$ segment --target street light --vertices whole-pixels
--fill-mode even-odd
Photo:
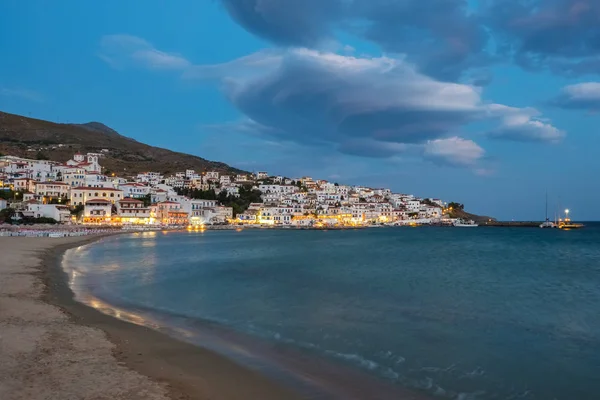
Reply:
[[[566,215],[566,218],[568,218],[569,210],[570,209],[566,209],[565,211]]]

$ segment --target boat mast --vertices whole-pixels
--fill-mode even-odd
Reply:
[[[545,221],[549,221],[548,216],[548,194],[546,189],[545,204]]]

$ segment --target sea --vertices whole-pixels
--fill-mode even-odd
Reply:
[[[600,399],[600,224],[589,223],[581,230],[564,231],[551,229],[482,227],[477,228],[409,227],[345,230],[262,230],[256,229],[191,232],[143,232],[112,237],[67,251],[62,261],[76,299],[113,316],[149,327],[214,351],[304,390],[307,398],[407,398],[390,395],[396,387],[419,398],[468,400],[515,399],[538,400],[573,400]],[[352,386],[364,379],[371,389],[364,393],[332,389],[340,376],[351,377]]]

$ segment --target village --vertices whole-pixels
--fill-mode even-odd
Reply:
[[[208,226],[227,225],[261,227],[295,227],[304,228],[434,224],[444,222],[448,204],[438,199],[425,199],[406,194],[393,193],[390,189],[345,185],[309,177],[291,178],[270,175],[266,172],[230,175],[212,171],[185,170],[168,176],[155,172],[140,173],[134,176],[124,177],[109,173],[100,166],[105,152],[74,155],[72,159],[62,163],[46,160],[29,159],[8,155],[0,157],[0,189],[4,195],[0,199],[0,213],[14,222],[29,221],[36,223],[45,222],[91,226],[154,227],[182,227],[196,229]]]

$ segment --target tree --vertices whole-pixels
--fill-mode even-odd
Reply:
[[[79,214],[83,212],[84,208],[84,205],[76,205],[71,211],[71,215],[78,216],[79,216]]]
[[[11,224],[13,221],[14,216],[16,215],[16,211],[14,209],[10,208],[5,208],[7,209],[0,210],[0,222],[5,223]]]
[[[0,199],[9,200],[22,200],[23,198],[23,192],[17,192],[13,190],[0,190]]]
[[[48,204],[63,204],[63,205],[68,203],[68,198],[63,196],[63,197],[58,198],[54,197],[49,199],[47,203]]]
[[[32,218],[34,217],[24,217],[21,221],[25,224],[55,224],[59,223],[55,219],[46,217]]]
[[[456,209],[460,210],[464,210],[464,204],[459,203],[455,202],[450,202],[448,205],[448,207],[456,210]]]
[[[45,155],[42,151],[38,151],[37,156],[36,154],[36,159],[39,160],[49,160],[48,156]]]
[[[187,196],[193,199],[216,200],[224,206],[232,207],[234,215],[235,216],[246,211],[251,203],[262,203],[261,193],[258,189],[253,189],[251,185],[246,185],[239,188],[239,196],[228,195],[226,191],[222,191],[217,194],[214,189],[206,191],[195,189],[178,189],[176,190],[178,194]]]
[[[144,202],[144,207],[149,207],[152,203],[152,199],[151,194],[149,194],[140,199]]]

